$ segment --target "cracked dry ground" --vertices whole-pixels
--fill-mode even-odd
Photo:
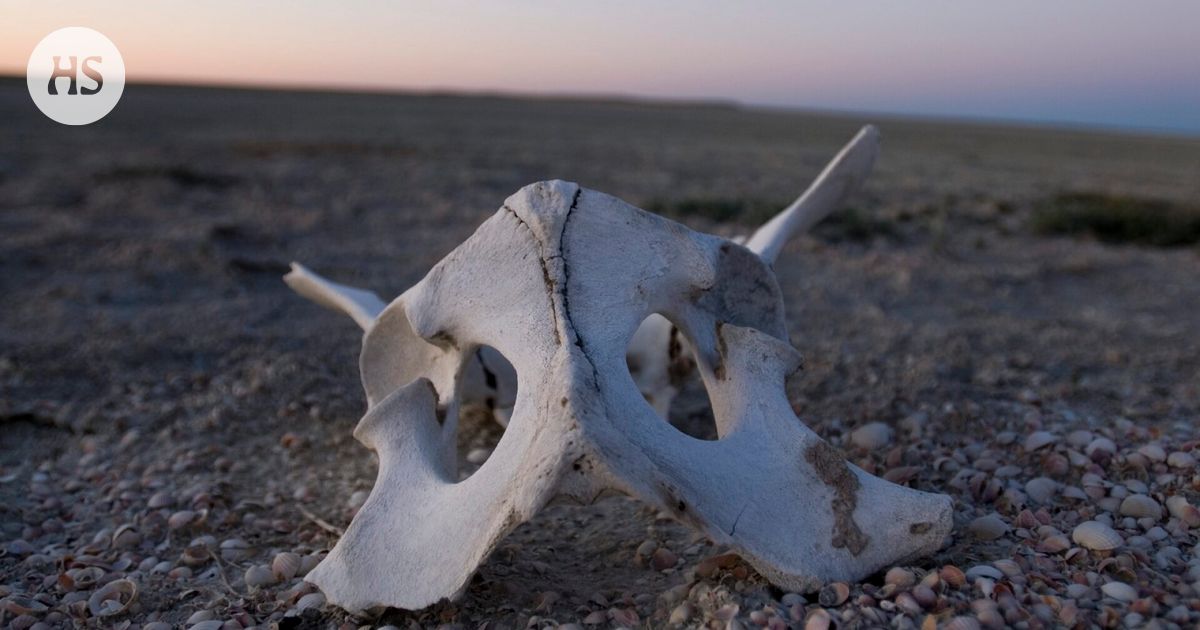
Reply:
[[[282,93],[130,86],[115,113],[89,128],[58,127],[30,108],[23,83],[0,82],[0,443],[0,624],[22,627],[164,627],[555,626],[987,627],[1120,626],[1194,627],[1200,620],[1196,457],[1200,400],[1200,255],[1195,247],[1158,249],[1034,235],[1029,219],[1036,204],[1063,190],[1200,200],[1200,141],[881,120],[883,155],[867,187],[851,203],[873,219],[865,231],[834,221],[788,247],[778,265],[794,345],[806,356],[806,370],[791,393],[799,415],[857,464],[879,475],[954,498],[956,532],[938,554],[866,579],[804,595],[777,591],[743,564],[671,520],[617,496],[590,506],[553,505],[506,539],[457,602],[357,619],[323,603],[297,576],[333,543],[374,480],[374,458],[349,435],[364,407],[355,364],[360,335],[353,323],[293,296],[278,278],[293,258],[339,281],[394,296],[415,281],[526,182],[562,177],[643,205],[701,198],[788,202],[863,121],[735,108],[473,98]],[[673,422],[694,433],[705,430],[703,388],[692,387],[672,409]],[[463,434],[463,458],[500,437],[496,426],[478,424]],[[749,226],[684,214],[689,226],[730,236]]]

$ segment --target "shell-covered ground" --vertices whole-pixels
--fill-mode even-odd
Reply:
[[[229,628],[264,627],[799,627],[1196,627],[1200,619],[1200,249],[1046,234],[1035,218],[1067,194],[1160,200],[1186,214],[1200,201],[1200,140],[816,115],[712,106],[425,96],[267,92],[130,86],[112,115],[89,128],[59,127],[36,112],[21,81],[0,82],[0,554],[0,625],[15,627]],[[777,264],[793,342],[807,362],[791,393],[799,416],[861,467],[899,482],[953,497],[955,530],[939,553],[862,580],[803,595],[777,590],[726,550],[633,500],[613,496],[590,506],[553,505],[502,542],[459,599],[424,609],[354,617],[330,605],[300,577],[330,548],[374,483],[375,460],[350,434],[365,406],[357,375],[358,327],[297,297],[279,279],[291,260],[391,299],[417,280],[517,189],[536,180],[563,178],[669,214],[691,227],[733,236],[791,200],[864,121],[878,123],[885,141],[876,172],[848,209],[789,246]],[[693,386],[672,410],[672,422],[692,432],[704,431],[704,389]],[[501,436],[498,426],[477,422],[462,433],[462,457],[473,461]]]

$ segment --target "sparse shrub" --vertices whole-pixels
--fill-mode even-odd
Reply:
[[[1088,235],[1108,243],[1131,243],[1156,246],[1181,246],[1200,242],[1200,207],[1174,203],[1169,201],[1085,192],[1070,192],[1057,195],[1036,207],[1033,217],[1033,228],[1037,233],[1063,235]]]

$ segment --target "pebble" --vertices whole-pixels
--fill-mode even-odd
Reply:
[[[1008,524],[997,513],[992,513],[975,519],[969,523],[968,529],[977,539],[988,541],[997,539],[1004,535],[1009,529]]]
[[[850,442],[855,446],[861,449],[869,451],[876,450],[885,447],[890,443],[892,436],[892,429],[886,424],[879,422],[871,422],[854,430],[850,436]]]

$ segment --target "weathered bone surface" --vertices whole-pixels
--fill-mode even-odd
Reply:
[[[756,253],[769,265],[773,265],[779,253],[789,240],[806,231],[841,205],[844,200],[860,186],[872,169],[879,147],[879,133],[873,126],[866,126],[841,150],[801,196],[751,235],[734,239]],[[662,417],[669,417],[670,408],[682,381],[694,371],[690,349],[676,327],[659,314],[652,314],[641,324],[631,340],[627,355],[630,372],[641,393]],[[516,373],[503,356],[485,345],[467,368],[461,394],[463,402],[484,403],[492,409],[494,418],[503,426],[507,425],[516,397]],[[373,325],[374,319],[386,305],[374,292],[332,282],[294,263],[293,270],[285,279],[294,290],[319,304],[346,313],[366,332]]]
[[[669,512],[737,551],[773,582],[787,589],[811,590],[828,580],[855,580],[890,564],[937,550],[950,528],[950,499],[885,482],[851,465],[796,418],[784,392],[785,379],[799,367],[799,357],[787,341],[782,299],[769,261],[801,219],[769,224],[749,240],[765,257],[725,239],[703,234],[571,183],[554,180],[525,187],[415,285],[380,312],[378,298],[334,285],[297,267],[287,280],[297,291],[351,314],[366,330],[360,364],[369,407],[354,436],[379,454],[380,470],[372,493],[330,555],[307,576],[334,603],[353,611],[383,606],[418,609],[459,593],[497,542],[556,495],[589,502],[608,489],[624,492]],[[645,318],[658,312],[686,341],[712,401],[719,440],[700,441],[671,428],[645,399],[627,370],[626,349]],[[458,482],[454,444],[463,389],[489,361],[485,346],[507,365],[518,383],[510,423],[492,455],[473,476]],[[804,197],[784,213],[804,215]]]

